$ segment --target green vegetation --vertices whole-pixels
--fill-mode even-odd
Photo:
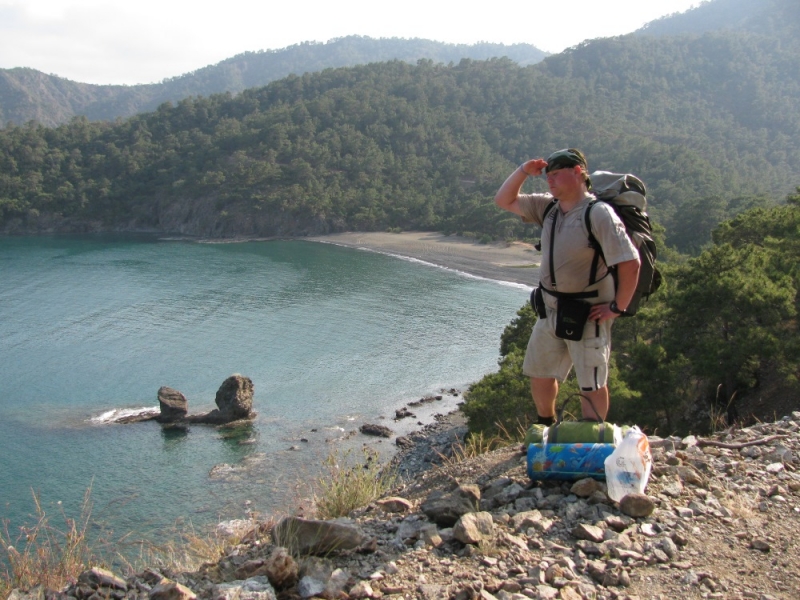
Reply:
[[[796,24],[788,21],[770,35],[743,30],[674,37],[634,35],[593,41],[524,68],[508,59],[464,60],[457,64],[386,62],[287,77],[262,88],[162,104],[154,112],[115,122],[93,122],[80,117],[54,129],[32,123],[0,129],[0,231],[8,233],[137,229],[219,237],[315,234],[343,230],[434,230],[469,234],[480,240],[518,238],[532,235],[514,216],[496,209],[491,198],[504,177],[522,159],[574,144],[586,150],[592,168],[637,172],[649,186],[652,217],[666,228],[668,245],[696,255],[708,242],[712,227],[746,209],[786,194],[794,186],[800,151],[800,81],[796,75],[800,44]]]
[[[315,498],[316,512],[317,518],[330,519],[347,516],[352,510],[362,507],[384,495],[396,482],[395,474],[381,465],[375,452],[365,448],[363,462],[354,461],[350,451],[330,454],[324,462],[328,472],[317,480],[318,493]]]
[[[75,82],[27,68],[0,69],[0,123],[24,124],[32,119],[50,127],[65,123],[75,116],[86,116],[90,121],[123,118],[154,110],[163,102],[177,102],[185,98],[224,93],[235,94],[249,88],[259,87],[291,75],[381,61],[400,60],[411,63],[426,59],[446,64],[464,59],[484,60],[494,57],[507,57],[523,66],[541,61],[548,54],[528,44],[505,45],[482,42],[474,44],[450,44],[428,40],[391,38],[374,39],[363,36],[348,36],[331,40],[326,43],[305,42],[277,50],[246,52],[210,66],[156,83],[135,85],[96,85]]]
[[[714,244],[694,258],[665,266],[666,283],[633,319],[620,319],[615,323],[613,360],[609,384],[612,397],[611,422],[634,423],[662,434],[701,432],[716,427],[721,422],[749,421],[783,416],[766,413],[760,405],[767,398],[767,411],[779,405],[770,399],[785,397],[788,401],[780,408],[795,409],[800,386],[800,334],[797,327],[800,303],[800,187],[785,204],[770,209],[754,208],[719,226],[713,232]],[[526,379],[520,372],[525,345],[536,316],[527,304],[502,334],[500,370],[471,386],[464,409],[471,431],[492,434],[511,429],[518,422],[532,422],[536,418]],[[559,404],[576,391],[569,380],[560,392]]]

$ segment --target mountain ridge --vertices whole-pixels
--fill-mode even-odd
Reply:
[[[111,121],[154,110],[163,102],[176,102],[185,98],[223,93],[236,94],[246,89],[262,86],[287,76],[373,62],[396,60],[412,63],[423,58],[443,63],[457,62],[463,58],[479,60],[504,56],[523,66],[539,62],[549,54],[529,44],[496,44],[484,42],[473,44],[451,44],[418,38],[371,38],[364,36],[346,36],[323,43],[305,42],[279,49],[242,53],[214,64],[152,84],[122,85],[102,85],[77,82],[25,67],[0,70],[0,123],[20,124],[33,120],[47,126],[63,124],[76,116],[85,116],[92,121],[104,120]]]

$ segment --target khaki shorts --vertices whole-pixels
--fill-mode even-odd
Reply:
[[[608,375],[608,363],[610,355],[610,339],[612,320],[608,320],[600,324],[590,320],[585,327],[583,337],[580,341],[565,340],[554,336],[556,311],[548,308],[546,319],[538,319],[531,334],[523,364],[523,372],[527,377],[551,378],[564,382],[574,364],[577,379],[581,391],[594,391],[606,386]]]

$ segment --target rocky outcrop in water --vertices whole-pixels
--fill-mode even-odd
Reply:
[[[182,393],[172,388],[163,385],[158,391],[158,397],[160,414],[157,420],[164,423],[171,423],[183,419],[188,414],[188,401]]]
[[[158,391],[159,412],[144,411],[132,416],[127,416],[114,420],[115,423],[124,424],[155,420],[169,427],[183,427],[190,424],[222,425],[240,421],[254,420],[256,414],[253,410],[254,387],[251,379],[239,374],[234,374],[227,378],[221,385],[216,394],[215,401],[218,408],[206,413],[188,414],[188,399],[178,390],[163,385]]]
[[[188,415],[179,422],[190,424],[206,424],[217,425],[230,423],[236,421],[253,419],[257,415],[252,411],[254,386],[251,379],[238,374],[234,374],[227,378],[222,384],[216,393],[215,402],[218,408],[206,413],[195,415]]]

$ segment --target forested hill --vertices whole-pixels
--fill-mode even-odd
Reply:
[[[647,35],[670,35],[697,34],[711,31],[732,30],[768,34],[776,30],[785,29],[787,24],[796,23],[798,18],[798,3],[783,0],[714,0],[704,2],[692,9],[683,13],[665,16],[649,23],[636,33]]]
[[[694,36],[666,37],[632,35],[588,43],[525,68],[509,60],[465,61],[453,66],[424,61],[416,65],[395,61],[290,77],[242,94],[190,99],[114,124],[77,119],[53,130],[34,124],[0,130],[0,229],[8,233],[45,230],[148,229],[205,236],[296,235],[351,229],[427,229],[478,233],[499,238],[530,235],[518,220],[496,209],[491,198],[508,172],[523,159],[573,144],[587,150],[591,167],[633,171],[648,182],[653,216],[667,228],[668,241],[681,247],[703,243],[716,223],[754,204],[782,200],[800,181],[800,35],[787,26],[788,35],[724,31]]]
[[[481,60],[496,57],[507,57],[523,66],[541,61],[548,54],[529,44],[449,44],[422,39],[376,39],[358,36],[349,36],[322,43],[307,42],[276,50],[244,53],[207,67],[154,84],[125,86],[117,85],[94,85],[75,82],[28,68],[0,69],[0,123],[21,124],[33,119],[49,127],[63,123],[75,116],[85,116],[90,120],[111,120],[153,110],[166,101],[176,102],[191,96],[206,96],[225,92],[238,93],[248,88],[259,87],[292,74],[299,75],[309,72],[381,61],[398,60],[413,63],[420,59],[428,59],[445,64],[467,58]]]

